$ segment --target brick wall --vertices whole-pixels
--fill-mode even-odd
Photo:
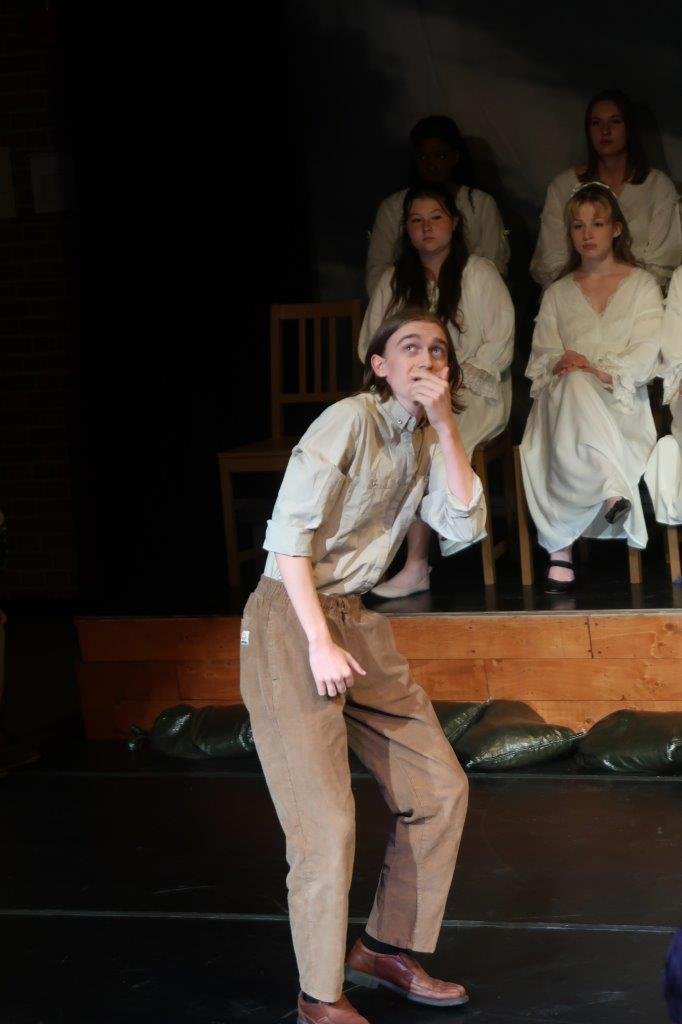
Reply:
[[[66,598],[76,591],[76,570],[70,465],[67,444],[67,415],[73,348],[72,325],[70,321],[68,248],[72,213],[35,213],[29,159],[39,154],[64,151],[68,144],[60,124],[60,63],[59,36],[53,15],[42,13],[42,6],[4,0],[0,15],[0,145],[10,151],[16,210],[14,219],[0,218],[0,503],[8,523],[10,546],[9,566],[0,576],[0,598]]]

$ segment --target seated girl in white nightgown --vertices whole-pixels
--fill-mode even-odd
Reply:
[[[670,283],[663,323],[661,350],[662,363],[659,372],[663,378],[664,404],[669,404],[672,416],[671,433],[659,440],[650,458],[645,475],[645,481],[651,495],[657,521],[669,525],[682,525],[682,266],[674,272]]]
[[[477,444],[493,438],[503,431],[508,421],[511,407],[511,386],[510,367],[513,355],[514,325],[514,308],[507,288],[492,262],[477,255],[468,255],[462,234],[462,221],[450,189],[441,184],[408,189],[405,201],[402,249],[394,267],[384,272],[371,298],[360,333],[359,354],[363,361],[369,340],[388,313],[407,305],[422,307],[439,315],[450,333],[462,372],[463,383],[458,395],[465,407],[457,416],[458,429],[469,458]],[[399,597],[429,589],[428,547],[430,534],[428,526],[417,520],[409,530],[407,559],[404,569],[388,583],[381,584],[372,592],[383,597]],[[467,545],[447,543],[447,554]]]
[[[585,129],[587,144],[587,163],[560,173],[549,185],[542,214],[539,237],[530,268],[532,277],[545,288],[555,280],[566,264],[570,251],[565,231],[564,212],[572,192],[582,183],[598,180],[608,185],[617,196],[631,235],[631,250],[640,265],[651,273],[665,290],[673,270],[682,260],[682,229],[678,194],[674,184],[662,171],[651,168],[641,142],[632,103],[626,95],[616,90],[606,90],[593,97],[588,104],[585,117]]]
[[[497,204],[491,195],[473,187],[473,173],[465,142],[455,122],[450,117],[437,115],[424,118],[413,127],[410,133],[412,151],[411,186],[442,184],[450,189],[460,217],[465,241],[469,252],[492,260],[502,275],[506,274],[510,254],[507,237]],[[403,224],[403,207],[407,190],[403,189],[387,197],[379,206],[370,238],[366,267],[366,284],[368,296],[372,296],[383,273],[392,268],[400,249]]]
[[[637,487],[657,439],[646,384],[657,372],[663,309],[660,289],[651,274],[637,267],[630,248],[629,229],[614,193],[600,182],[580,186],[568,204],[565,220],[573,250],[564,275],[545,292],[536,324],[527,374],[534,400],[520,448],[525,492],[541,545],[550,555],[546,589],[551,593],[567,591],[574,581],[570,546],[579,537],[626,538],[631,547],[644,548],[648,539]]]

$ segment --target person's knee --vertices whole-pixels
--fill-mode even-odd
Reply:
[[[339,870],[348,863],[350,850],[351,862],[355,841],[355,818],[353,812],[343,812],[327,818],[323,825],[316,832],[312,846],[320,858],[330,865]]]
[[[588,375],[581,371],[573,371],[564,375],[560,378],[556,389],[562,396],[578,394],[583,394],[587,388],[591,387]]]
[[[444,830],[456,829],[462,826],[466,811],[468,801],[469,785],[466,774],[455,760],[451,768],[444,772],[440,790],[441,802],[440,816],[442,820]]]

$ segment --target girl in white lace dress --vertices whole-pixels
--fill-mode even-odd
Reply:
[[[532,277],[545,288],[555,280],[566,264],[570,251],[565,229],[564,212],[572,192],[582,183],[597,179],[610,186],[617,196],[631,235],[631,251],[642,267],[650,272],[665,290],[673,270],[682,260],[682,229],[678,194],[674,184],[666,174],[650,166],[640,138],[632,103],[626,95],[616,90],[607,90],[593,97],[586,108],[585,129],[587,145],[587,163],[561,172],[550,184],[542,213],[540,233],[530,268]]]
[[[645,481],[651,495],[657,521],[669,525],[682,525],[682,266],[674,272],[670,283],[663,323],[660,374],[663,378],[663,402],[670,405],[672,417],[671,433],[659,440],[650,458],[645,475]]]
[[[513,356],[514,308],[506,285],[492,262],[480,256],[468,255],[462,235],[462,222],[450,190],[440,184],[409,189],[405,199],[403,243],[401,253],[394,267],[384,272],[371,298],[360,333],[359,356],[364,360],[369,340],[389,312],[407,305],[422,307],[438,314],[448,327],[461,368],[463,383],[459,396],[465,408],[457,417],[459,431],[469,458],[477,444],[493,438],[503,431],[509,419],[512,398],[510,368]],[[396,597],[429,589],[428,547],[429,531],[422,523],[415,523],[408,534],[408,553],[404,569],[388,583],[381,584],[373,591],[382,597]],[[459,549],[449,546],[448,555]]]
[[[536,324],[527,375],[532,380],[531,395],[534,399],[520,448],[526,500],[537,528],[540,545],[550,553],[546,590],[559,593],[570,588],[574,579],[570,547],[578,537],[626,538],[631,547],[644,548],[648,538],[637,487],[657,439],[646,384],[656,374],[663,308],[660,290],[653,276],[636,266],[631,252],[628,227],[615,195],[602,183],[590,183],[577,189],[566,210],[566,224],[573,251],[564,275],[545,292]]]

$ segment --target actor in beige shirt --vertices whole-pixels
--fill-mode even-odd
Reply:
[[[353,864],[355,819],[347,755],[348,744],[375,775],[394,817],[384,865],[367,929],[346,960],[346,975],[357,984],[387,987],[413,1001],[440,1006],[462,1005],[468,998],[463,986],[430,978],[410,953],[435,949],[466,813],[467,782],[424,691],[412,680],[406,660],[396,651],[389,620],[364,608],[359,595],[371,589],[389,565],[416,514],[438,531],[443,546],[477,539],[484,529],[485,511],[480,483],[471,468],[454,416],[458,369],[451,340],[437,317],[418,309],[404,309],[378,328],[366,353],[365,392],[332,406],[316,420],[293,451],[265,539],[269,555],[264,576],[246,604],[242,625],[241,686],[266,779],[287,841],[289,913],[300,978],[299,1024],[368,1024],[342,995],[349,891]]]

